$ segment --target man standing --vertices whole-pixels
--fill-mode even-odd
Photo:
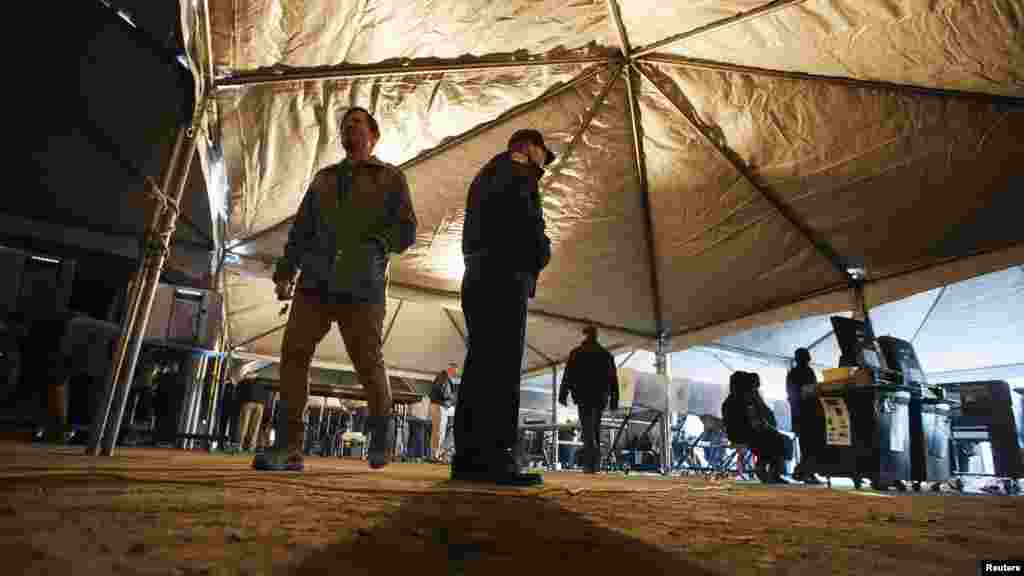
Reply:
[[[567,398],[570,393],[578,407],[584,446],[582,460],[584,473],[595,474],[600,468],[600,425],[603,411],[606,407],[613,411],[618,410],[618,378],[613,356],[597,341],[597,327],[588,325],[584,330],[585,340],[571,352],[564,374],[558,401],[565,407],[567,404]]]
[[[820,441],[824,433],[817,424],[816,411],[817,404],[815,388],[817,384],[816,374],[810,366],[811,356],[807,348],[799,348],[794,352],[795,365],[787,374],[787,394],[790,407],[792,430],[798,437],[801,455],[801,459],[794,471],[794,479],[810,484],[819,484],[820,482],[814,475],[814,457],[816,449],[815,442]]]
[[[469,189],[462,242],[466,266],[461,292],[461,300],[468,331],[468,350],[456,405],[455,424],[455,454],[452,465],[452,479],[524,486],[540,484],[542,480],[538,474],[521,474],[512,452],[518,436],[519,388],[525,337],[527,302],[535,293],[537,277],[551,258],[550,241],[546,234],[538,184],[546,166],[555,159],[538,131],[526,129],[515,132],[508,142],[508,150],[492,158],[477,174]]]
[[[294,298],[282,343],[281,360],[281,440],[276,448],[256,457],[254,468],[268,470],[302,470],[303,462],[304,411],[309,396],[308,377],[312,356],[333,322],[337,323],[358,377],[366,392],[370,411],[367,427],[372,437],[368,458],[371,469],[383,468],[390,461],[395,431],[392,416],[392,396],[382,356],[382,333],[386,307],[389,253],[402,253],[414,243],[417,223],[405,176],[399,169],[372,156],[380,135],[378,124],[367,110],[353,106],[341,119],[341,137],[346,159],[315,174],[291,227],[284,254],[273,274],[279,300]],[[298,288],[294,289],[298,271],[302,271]]]
[[[457,363],[451,362],[446,370],[440,372],[433,382],[430,394],[431,410],[430,416],[432,425],[431,436],[431,458],[436,461],[440,459],[440,455],[443,437],[447,429],[447,410],[454,404],[457,391],[453,379],[457,373]]]

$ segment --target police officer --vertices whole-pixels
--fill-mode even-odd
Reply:
[[[538,275],[551,259],[550,241],[546,234],[538,184],[545,168],[555,159],[537,130],[526,129],[515,132],[509,140],[508,149],[490,160],[477,174],[469,189],[462,242],[466,266],[461,293],[462,306],[468,329],[468,350],[456,404],[455,425],[455,454],[452,465],[452,479],[520,486],[541,484],[540,475],[520,473],[512,452],[518,436],[520,372],[524,346],[528,298],[534,296]]]
[[[602,412],[607,407],[614,411],[618,409],[618,380],[613,356],[597,341],[597,328],[591,325],[584,329],[585,341],[572,351],[563,376],[562,386],[559,395],[559,401],[563,406],[567,405],[567,396],[571,393],[575,402],[578,406],[584,446],[583,467],[585,473],[593,474],[598,471],[600,463],[600,446],[599,435]]]

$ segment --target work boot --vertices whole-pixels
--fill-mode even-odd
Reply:
[[[274,471],[302,471],[304,467],[303,447],[305,431],[303,422],[287,422],[283,436],[284,442],[278,441],[275,445],[256,455],[253,461],[253,468],[257,470]]]
[[[451,480],[479,483],[493,484],[501,486],[524,487],[537,486],[543,484],[543,477],[538,473],[521,473],[519,467],[510,453],[499,452],[492,454],[474,454],[473,458],[461,457],[457,453],[452,463]]]
[[[367,427],[371,435],[368,457],[369,464],[371,469],[380,469],[388,465],[392,459],[395,436],[395,421],[390,415],[370,417],[367,420]]]

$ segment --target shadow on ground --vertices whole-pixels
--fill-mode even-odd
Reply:
[[[588,573],[642,573],[655,574],[673,572],[696,575],[713,574],[676,553],[662,550],[625,533],[597,525],[582,515],[565,510],[556,503],[538,494],[488,494],[443,492],[447,483],[440,483],[438,493],[408,496],[401,501],[396,510],[373,525],[313,553],[288,572],[297,575],[325,574],[336,570],[345,574],[385,574],[409,571],[419,574],[569,573],[578,570]]]

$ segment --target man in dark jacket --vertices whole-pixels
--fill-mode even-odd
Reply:
[[[366,393],[370,411],[368,427],[372,437],[368,458],[371,469],[386,467],[391,458],[394,435],[393,402],[382,353],[389,255],[403,252],[414,243],[417,224],[405,175],[395,166],[380,161],[372,154],[381,134],[376,121],[366,109],[354,107],[347,110],[341,121],[341,140],[347,156],[341,163],[325,168],[314,176],[289,232],[284,254],[273,273],[279,300],[294,299],[284,333],[281,354],[281,433],[283,445],[258,455],[252,466],[266,470],[303,470],[304,414],[309,392],[308,375],[313,353],[336,321],[348,353]],[[301,271],[296,292],[296,275]]]
[[[809,366],[811,359],[809,351],[805,348],[798,348],[794,355],[796,365],[787,372],[787,393],[790,409],[793,432],[797,435],[800,446],[801,459],[794,472],[794,479],[811,484],[821,483],[814,475],[814,457],[816,450],[815,444],[823,437],[823,432],[817,424],[816,411],[817,404],[815,390],[817,379],[813,369]]]
[[[455,424],[455,455],[452,465],[452,479],[524,486],[542,483],[539,475],[520,473],[512,452],[518,437],[520,372],[524,348],[527,302],[534,295],[538,276],[551,257],[550,241],[546,234],[538,184],[546,166],[555,158],[545,145],[541,134],[535,130],[519,130],[511,136],[507,150],[491,159],[476,176],[469,190],[462,242],[466,268],[461,291],[462,307],[468,330],[468,349],[456,405]]]
[[[584,329],[585,341],[572,351],[565,370],[558,400],[563,406],[567,406],[567,398],[570,393],[578,407],[584,445],[582,458],[584,473],[596,474],[600,466],[600,427],[602,412],[606,407],[613,411],[618,410],[618,378],[613,356],[597,341],[597,327],[588,326]]]

